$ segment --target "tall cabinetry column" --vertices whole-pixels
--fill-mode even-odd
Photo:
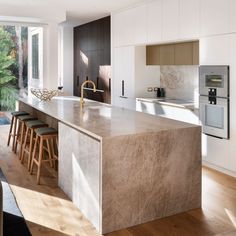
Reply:
[[[90,99],[106,103],[110,103],[111,80],[110,65],[110,17],[106,17],[80,26],[74,28],[74,96],[80,96],[80,91],[81,85],[84,81],[88,80],[92,80],[96,85],[97,89],[104,91],[94,93],[94,92],[86,90],[86,97]]]

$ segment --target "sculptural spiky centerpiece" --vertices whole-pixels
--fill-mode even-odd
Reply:
[[[45,88],[43,89],[39,89],[31,88],[31,93],[41,100],[42,101],[50,101],[53,97],[58,95],[58,90],[54,90],[54,89],[49,90]]]

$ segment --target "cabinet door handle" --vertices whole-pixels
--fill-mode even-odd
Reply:
[[[79,76],[77,76],[76,85],[79,86]]]
[[[86,76],[86,81],[88,81],[88,76]],[[86,85],[86,88],[88,88],[88,82]]]
[[[109,78],[109,84],[108,91],[111,92],[111,78]]]
[[[122,80],[122,96],[124,96],[124,80]]]
[[[97,90],[99,87],[99,77],[97,77]]]

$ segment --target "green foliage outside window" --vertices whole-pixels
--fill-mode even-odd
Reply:
[[[0,111],[15,110],[15,103],[19,96],[27,96],[28,78],[28,28],[23,26],[3,25],[5,26],[0,26]]]
[[[3,110],[14,110],[15,108],[15,102],[18,96],[18,92],[16,88],[16,78],[13,74],[11,68],[15,63],[16,65],[16,59],[14,55],[14,48],[15,46],[11,36],[11,34],[6,31],[5,31],[3,27],[0,27],[0,109]]]

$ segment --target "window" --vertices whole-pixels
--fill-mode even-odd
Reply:
[[[28,27],[28,50],[29,48],[28,55],[28,70],[29,74],[28,79],[28,86],[29,92],[31,88],[39,88],[43,87],[43,28],[41,27]]]

